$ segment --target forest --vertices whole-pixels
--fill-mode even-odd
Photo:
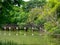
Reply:
[[[29,1],[25,0],[0,0],[0,31],[1,33],[6,32],[4,33],[9,33],[9,32],[13,34],[14,32],[14,34],[18,32],[19,34],[20,30],[21,30],[23,35],[23,33],[31,34],[31,32],[33,36],[33,32],[35,35],[37,31],[37,33],[42,33],[43,35],[43,33],[50,36],[52,35],[52,37],[57,38],[59,38],[56,40],[60,40],[59,39],[60,37],[60,0],[27,0]],[[50,43],[46,45],[60,45],[58,44],[52,44],[54,43],[50,44]],[[8,32],[6,31],[2,31],[5,30],[10,30]],[[26,30],[26,32],[22,31],[24,30]],[[28,43],[26,41],[25,43],[22,44]],[[19,31],[15,31],[18,29]],[[12,30],[15,32],[10,31]],[[44,43],[45,44],[40,44],[42,45],[46,44]],[[22,40],[21,44],[23,42]],[[30,44],[29,40],[28,42]],[[25,36],[26,34],[24,34]],[[1,35],[0,37],[1,39]],[[4,37],[3,35],[2,37]],[[58,41],[59,43],[60,41]],[[6,42],[8,43],[10,42]],[[7,45],[9,44],[5,44]],[[11,45],[13,45],[12,43]],[[5,28],[7,29],[4,29]],[[5,39],[6,41],[6,38]]]

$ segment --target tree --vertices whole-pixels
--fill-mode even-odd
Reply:
[[[12,10],[12,13],[15,13],[16,10],[13,8],[14,6],[19,5],[17,7],[20,7],[20,4],[21,6],[23,1],[21,0],[0,0],[0,18],[3,18],[1,19],[0,20],[1,21],[0,24],[7,23],[11,23],[11,20],[9,20],[13,17],[10,17],[14,15],[15,14],[11,15],[10,11],[11,12]],[[19,9],[20,8],[18,8],[18,9]],[[15,11],[14,12],[14,10],[15,10]],[[9,17],[9,18],[8,19],[8,17]]]
[[[27,12],[31,10],[33,8],[39,7],[43,7],[46,3],[46,0],[29,0],[31,1],[26,2],[24,6],[23,5],[23,9],[27,11]]]

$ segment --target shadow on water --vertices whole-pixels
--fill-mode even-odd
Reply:
[[[18,44],[11,41],[7,41],[7,42],[0,41],[0,45],[18,45]]]
[[[18,44],[12,41],[8,41],[6,42],[0,41],[0,45],[32,45],[30,44]],[[35,45],[34,43],[33,45]]]
[[[0,45],[28,45],[26,44],[18,44],[12,41],[10,41],[4,42],[0,41]]]

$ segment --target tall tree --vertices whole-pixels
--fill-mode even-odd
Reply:
[[[31,0],[27,2],[26,3],[24,7],[23,5],[24,10],[27,11],[32,10],[30,9],[38,7],[42,7],[46,4],[46,0]]]
[[[22,6],[23,2],[22,4],[23,0],[0,0],[0,16],[1,20],[0,18],[0,24],[7,23],[11,23],[10,18],[11,20],[11,16],[10,12],[12,11],[13,14],[15,9],[13,7],[17,5],[19,8],[21,4]]]

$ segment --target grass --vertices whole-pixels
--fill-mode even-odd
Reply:
[[[6,45],[33,45],[31,44],[36,45],[59,45],[60,44],[60,40],[59,40],[56,38],[52,38],[52,37],[47,35],[47,34],[42,35],[38,35],[41,33],[37,32],[33,32],[34,35],[32,37],[32,32],[31,31],[27,32],[22,31],[16,32],[18,31],[0,31],[0,45],[3,45],[1,44]],[[26,35],[23,34],[26,33]],[[9,34],[10,34],[10,35],[9,36]],[[16,35],[17,34],[19,35]]]

